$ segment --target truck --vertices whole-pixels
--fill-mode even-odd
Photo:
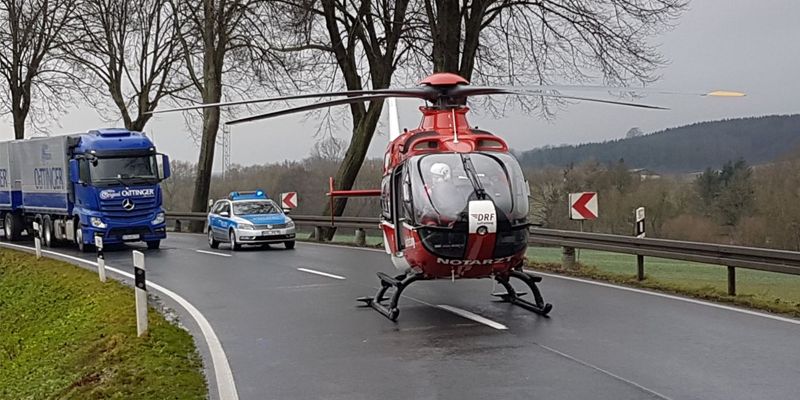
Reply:
[[[146,242],[148,249],[159,249],[161,240],[166,239],[166,218],[162,203],[162,192],[159,184],[170,176],[169,157],[157,152],[154,144],[144,133],[116,128],[92,130],[78,134],[0,142],[0,223],[6,241],[21,241],[24,232],[30,237],[34,232],[34,223],[38,224],[40,237],[44,246],[52,247],[62,243],[74,243],[82,251],[92,251],[96,236],[102,236],[104,245],[127,242]]]

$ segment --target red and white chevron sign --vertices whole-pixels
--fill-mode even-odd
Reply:
[[[281,207],[285,209],[292,209],[297,207],[297,192],[288,192],[286,193],[281,193],[280,197],[281,199]]]
[[[570,211],[570,219],[575,220],[585,220],[587,219],[592,220],[597,218],[599,214],[598,209],[597,192],[583,192],[579,193],[569,193]]]

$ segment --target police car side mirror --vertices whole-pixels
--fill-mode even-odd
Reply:
[[[229,216],[229,213],[226,211],[222,211],[221,213],[220,211],[220,216],[227,217]]]
[[[282,209],[284,214],[289,214],[291,213],[291,209],[287,208],[284,208]]]

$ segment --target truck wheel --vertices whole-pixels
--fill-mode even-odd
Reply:
[[[93,251],[94,247],[93,245],[84,243],[83,233],[79,223],[76,229],[75,234],[75,238],[79,251],[86,253]]]
[[[285,241],[284,244],[286,249],[294,249],[295,247],[295,241]]]
[[[215,239],[213,233],[213,231],[210,227],[208,230],[208,243],[211,249],[216,249],[219,247],[220,242]]]
[[[236,240],[236,236],[235,231],[231,230],[229,233],[229,240],[231,247],[231,249],[235,251],[241,249],[241,244],[237,243]]]
[[[52,221],[49,215],[45,215],[42,219],[42,228],[41,226],[42,231],[41,233],[43,241],[44,246],[50,248],[54,247],[53,234],[53,226]]]
[[[11,241],[16,241],[20,240],[22,229],[22,218],[18,215],[11,213],[6,213],[4,221],[4,231],[6,240]]]
[[[153,250],[159,249],[161,241],[160,240],[156,240],[154,241],[148,241],[146,242],[147,246],[148,249]]]

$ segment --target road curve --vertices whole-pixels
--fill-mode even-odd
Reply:
[[[800,324],[642,293],[547,276],[541,286],[546,299],[555,306],[549,319],[491,299],[493,286],[490,280],[417,282],[404,292],[399,322],[395,324],[371,310],[357,307],[355,297],[373,294],[378,284],[375,271],[394,272],[383,253],[361,249],[299,243],[295,250],[253,248],[237,252],[209,249],[201,235],[172,234],[159,251],[146,251],[149,280],[178,293],[201,311],[212,325],[225,349],[241,399],[552,399],[795,399],[800,391]],[[132,269],[129,247],[106,252],[107,264]],[[200,330],[188,323],[197,336]]]

